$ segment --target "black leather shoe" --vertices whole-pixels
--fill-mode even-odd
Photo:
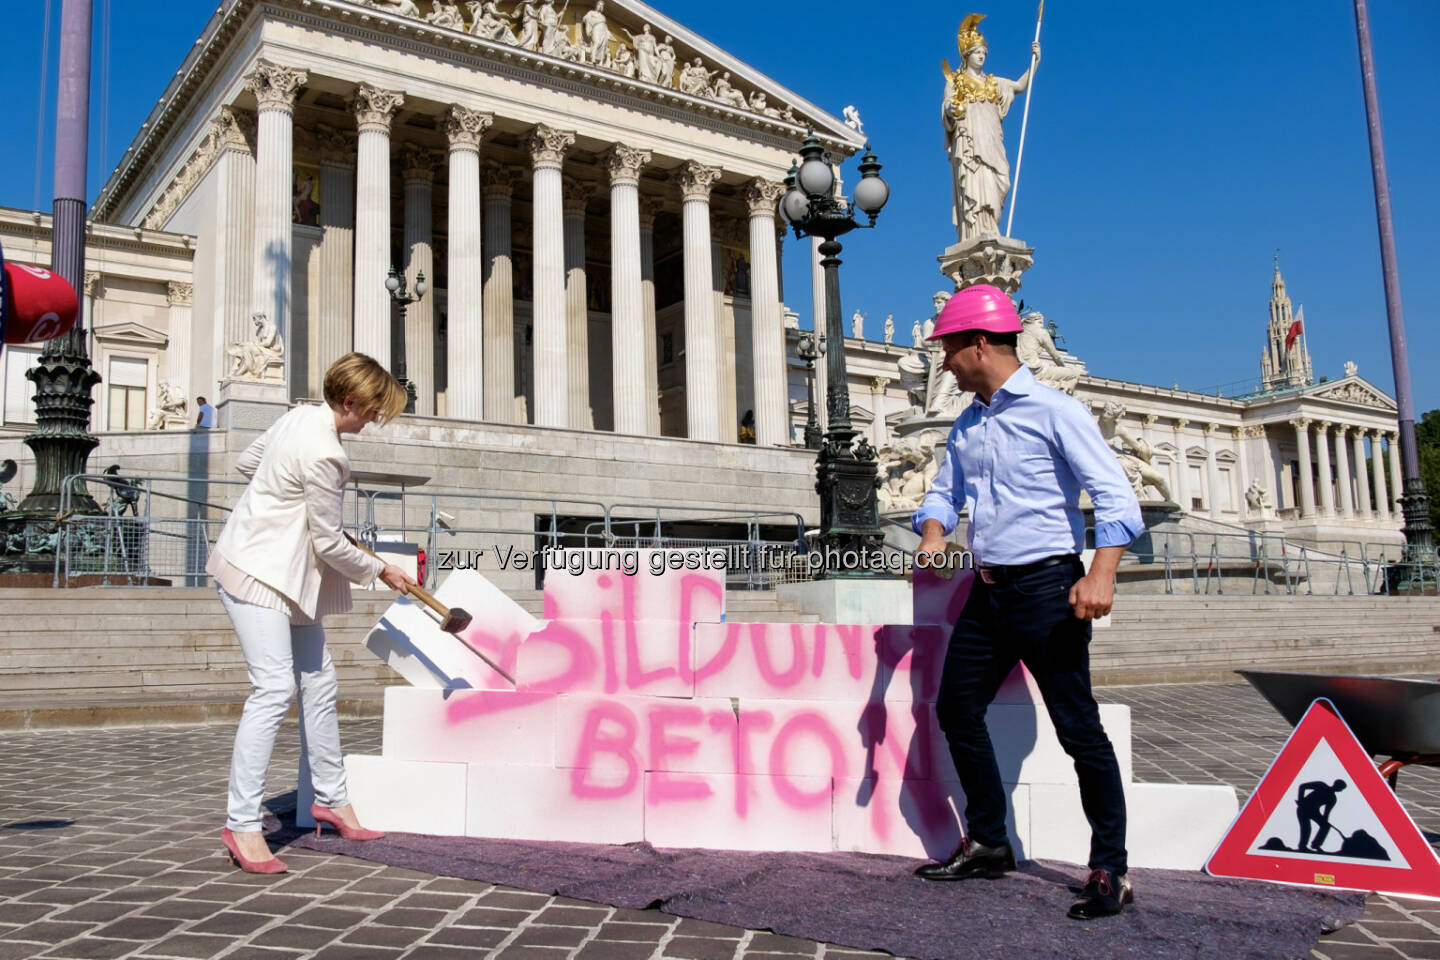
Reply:
[[[949,860],[922,865],[914,871],[916,876],[926,880],[957,881],[980,877],[994,880],[1017,868],[1012,850],[1008,844],[991,846],[967,839],[963,839],[959,849]]]
[[[1120,914],[1126,905],[1134,901],[1133,887],[1127,877],[1105,868],[1097,868],[1091,872],[1081,893],[1081,898],[1071,905],[1067,913],[1069,918],[1088,920]]]

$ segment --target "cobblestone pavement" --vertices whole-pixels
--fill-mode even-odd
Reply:
[[[821,960],[882,955],[644,911],[628,910],[425,874],[295,849],[283,852],[292,872],[278,880],[248,876],[225,865],[217,843],[233,727],[227,724],[0,734],[0,958],[227,958],[237,960],[495,957],[511,960],[638,960],[664,957],[685,960],[809,957]],[[1245,684],[1105,687],[1100,699],[1132,706],[1136,779],[1151,781],[1227,782],[1249,791],[1289,733],[1285,722]],[[1325,960],[1364,958],[1440,958],[1440,903],[1373,896],[1362,921],[1322,940],[1313,957]],[[1401,772],[1401,795],[1424,829],[1440,831],[1440,774],[1424,770]],[[342,735],[352,752],[379,752],[380,721],[347,721]],[[295,753],[293,725],[283,731],[270,782],[294,783]],[[271,800],[277,811],[293,805],[291,796]]]

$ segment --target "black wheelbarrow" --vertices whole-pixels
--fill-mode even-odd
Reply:
[[[1389,757],[1377,766],[1394,791],[1399,769],[1412,764],[1440,766],[1440,681],[1376,677],[1321,675],[1239,670],[1240,674],[1294,726],[1317,697],[1331,701],[1366,751],[1373,756]]]

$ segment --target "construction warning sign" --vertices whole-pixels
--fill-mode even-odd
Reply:
[[[1440,859],[1398,801],[1369,756],[1329,700],[1319,699],[1311,705],[1206,865],[1211,876],[1266,880],[1295,884],[1363,890],[1440,899]]]

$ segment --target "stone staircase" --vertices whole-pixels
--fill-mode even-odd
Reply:
[[[249,691],[245,669],[228,620],[211,588],[101,588],[64,590],[17,588],[0,590],[0,729],[217,720],[235,717]],[[1090,661],[1098,684],[1233,680],[1238,667],[1312,672],[1389,673],[1440,673],[1440,600],[1418,597],[1294,597],[1121,595],[1110,626],[1095,629]],[[355,609],[326,623],[329,646],[340,681],[341,712],[347,715],[378,715],[383,687],[400,681],[362,645],[365,635],[389,604],[389,595],[355,592]],[[783,606],[773,591],[730,591],[726,597],[728,622],[814,622],[816,618]],[[539,590],[515,598],[536,617],[542,610]]]

